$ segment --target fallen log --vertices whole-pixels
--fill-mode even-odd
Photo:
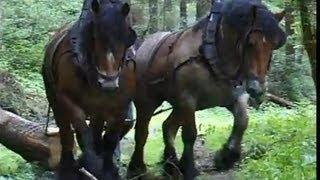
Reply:
[[[7,111],[0,109],[0,143],[9,149],[22,156],[26,160],[30,162],[35,162],[47,169],[54,170],[57,166],[59,162],[61,149],[59,134],[57,133],[53,133],[49,136],[45,134],[44,125],[26,120],[19,116]]]
[[[282,106],[289,108],[291,108],[295,106],[296,105],[292,102],[285,99],[281,97],[279,97],[270,93],[266,93],[266,98],[270,101],[279,105]]]

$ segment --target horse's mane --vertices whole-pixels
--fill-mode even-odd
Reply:
[[[248,3],[253,5],[257,7],[266,9],[266,7],[261,4],[258,0],[227,0],[222,2],[223,4],[221,11],[221,14],[225,15],[231,12],[230,11],[230,10],[237,6],[242,5],[247,6],[248,4]],[[192,27],[193,31],[197,31],[202,29],[205,28],[208,21],[208,19],[209,11],[206,16],[203,17]],[[237,23],[235,18],[233,22],[230,23]],[[232,11],[236,14],[237,14],[242,12],[238,12]],[[238,10],[242,10],[244,9],[240,9]]]
[[[93,14],[91,10],[91,1],[93,0],[84,0],[84,1],[81,13],[77,21],[75,21],[73,25],[69,30],[69,39],[71,47],[70,48],[74,55],[74,57],[73,61],[76,66],[79,67],[79,70],[84,73],[85,78],[90,82],[88,83],[94,82],[94,75],[95,77],[94,68],[94,63],[95,63],[93,59],[90,51],[90,47],[92,44],[93,29],[92,26],[93,18]]]
[[[227,0],[229,1],[224,1],[223,4],[221,11],[222,15],[228,18],[228,24],[229,24],[236,29],[240,31],[242,30],[240,29],[246,27],[240,22],[239,21],[238,14],[244,13],[249,11],[250,6],[248,6],[248,4],[256,7],[257,9],[256,8],[257,15],[255,21],[255,26],[256,26],[262,30],[267,39],[271,40],[272,39],[280,33],[280,36],[285,36],[281,29],[279,28],[277,20],[275,18],[270,10],[258,0]],[[206,25],[208,21],[207,15],[203,17],[192,27],[193,31],[197,31],[206,28]],[[250,23],[252,20],[248,17],[244,17],[243,22],[246,23]]]
[[[83,70],[87,70],[89,67],[93,63],[89,57],[90,52],[88,52],[88,48],[90,44],[91,38],[93,34],[92,30],[92,26],[93,16],[91,9],[91,0],[86,0],[83,2],[83,6],[81,12],[81,13],[78,19],[69,30],[71,48],[73,52],[76,56],[75,63],[79,65]]]

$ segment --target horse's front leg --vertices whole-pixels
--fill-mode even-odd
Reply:
[[[102,118],[92,117],[90,119],[90,127],[92,131],[93,135],[93,137],[94,149],[97,154],[98,155],[99,155],[103,152],[103,148],[102,133],[104,129],[104,122]]]
[[[103,137],[103,150],[104,148],[103,155],[103,179],[106,180],[115,180],[120,178],[118,173],[118,169],[114,163],[113,158],[114,152],[116,148],[119,143],[122,129],[123,129],[123,121],[122,123],[118,123],[115,125],[110,126],[107,128],[105,133]]]
[[[164,150],[163,158],[164,166],[164,170],[172,176],[177,177],[180,170],[179,168],[177,169],[178,165],[179,167],[179,162],[177,157],[176,150],[174,145],[177,132],[180,126],[179,123],[181,123],[181,119],[179,115],[175,109],[173,109],[173,110],[169,116],[164,122],[162,125],[163,138],[165,147]]]
[[[225,170],[229,169],[233,167],[234,163],[240,159],[241,149],[241,144],[242,138],[246,129],[248,125],[248,119],[247,106],[249,95],[247,94],[242,94],[236,101],[232,106],[228,108],[232,113],[234,117],[234,123],[232,131],[230,136],[229,137],[227,142],[225,143],[220,151],[218,151],[215,157],[215,167],[219,170]]]
[[[195,121],[195,105],[192,104],[186,105],[188,103],[184,103],[186,104],[184,105],[177,110],[179,113],[181,118],[183,118],[182,125],[182,140],[184,144],[184,147],[182,156],[180,160],[179,165],[184,177],[184,180],[190,180],[194,179],[194,177],[198,175],[198,171],[195,167],[194,160],[194,145],[197,135],[197,131]]]
[[[54,107],[63,107],[54,105],[53,108],[54,115],[57,125],[59,128],[60,141],[62,149],[61,150],[61,154],[59,166],[57,179],[71,179],[71,180],[80,178],[79,177],[78,168],[79,168],[74,158],[73,152],[74,146],[74,135],[72,132],[70,119],[62,110]]]
[[[148,135],[148,129],[149,123],[153,114],[153,113],[158,106],[154,104],[147,106],[137,104],[137,119],[135,127],[135,148],[130,161],[127,172],[127,177],[130,178],[140,175],[146,172],[146,166],[144,162],[144,148]]]
[[[77,136],[78,143],[81,144],[82,155],[79,161],[81,166],[82,166],[87,170],[96,176],[99,177],[101,173],[102,161],[99,159],[94,150],[93,138],[91,129],[87,125],[85,120],[86,116],[83,110],[68,97],[64,95],[60,95],[58,100],[61,108],[63,106],[65,118],[66,117],[67,117],[71,123],[74,129]]]

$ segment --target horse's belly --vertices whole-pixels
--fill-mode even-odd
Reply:
[[[230,89],[225,87],[222,87],[218,84],[213,83],[215,82],[207,82],[212,84],[209,85],[209,87],[205,88],[202,90],[197,92],[198,101],[197,102],[197,109],[200,110],[214,107],[219,106],[224,107],[229,105],[232,104],[232,98],[231,94]]]
[[[172,89],[176,89],[175,92],[176,95],[183,94],[184,92],[190,94],[187,96],[195,98],[197,109],[204,109],[217,106],[227,106],[232,104],[232,87],[226,82],[213,77],[213,75],[206,69],[204,64],[199,63],[191,63],[186,65],[179,69],[176,73],[176,80],[174,84],[176,86]]]

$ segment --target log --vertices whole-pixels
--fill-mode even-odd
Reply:
[[[270,93],[266,93],[266,98],[270,101],[279,105],[282,106],[289,108],[291,108],[295,106],[296,105],[292,102],[284,99],[285,98],[279,97]]]
[[[0,109],[0,143],[9,149],[20,155],[26,160],[30,162],[35,162],[47,169],[52,170],[56,169],[60,159],[61,148],[59,134],[57,133],[53,133],[49,136],[45,134],[44,125],[26,120],[19,116],[7,111]]]

